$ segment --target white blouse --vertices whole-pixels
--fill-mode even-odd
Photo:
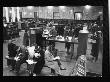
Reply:
[[[28,47],[27,49],[29,53],[30,57],[33,57],[35,53],[34,49],[35,51],[35,46],[31,46],[33,47]]]

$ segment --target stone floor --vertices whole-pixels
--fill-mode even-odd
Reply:
[[[61,57],[61,62],[64,67],[66,67],[66,70],[62,70],[61,73],[63,76],[68,76],[70,73],[75,64],[75,62],[74,57],[71,61],[70,56],[69,57],[66,53],[65,44],[64,43],[60,43],[56,42],[56,44],[55,48],[59,50],[59,51],[63,51],[63,54],[59,53],[61,54],[57,54]],[[87,63],[87,67],[88,71],[97,73],[102,74],[102,54],[99,53],[99,57],[98,61],[94,63],[89,61]],[[12,72],[8,70],[11,68],[7,67],[7,62],[5,58],[6,55],[8,55],[8,48],[7,47],[8,43],[6,42],[7,43],[3,43],[3,76],[18,76],[13,72]],[[28,72],[25,71],[26,67],[25,63],[24,65],[21,66],[21,69],[20,76],[29,76]],[[50,69],[46,67],[45,67],[42,69],[41,76],[48,76],[50,73]],[[21,33],[21,37],[20,38],[16,38],[15,43],[15,44],[20,45],[22,45],[22,37],[23,33]],[[77,55],[77,46],[79,45],[75,44],[74,47],[74,55]],[[87,53],[90,54],[91,45],[89,43]]]

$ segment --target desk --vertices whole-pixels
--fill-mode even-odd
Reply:
[[[51,41],[63,43],[68,43],[66,42],[73,44],[78,44],[78,42],[76,41],[73,42],[71,41],[60,40],[52,39],[46,39],[46,41]]]
[[[67,43],[73,44],[71,46],[71,48],[72,48],[70,52],[71,54],[71,59],[72,59],[74,51],[74,44],[80,44],[78,42],[74,40],[74,42],[70,41],[61,40],[53,39],[46,39],[47,42],[51,41],[54,42]]]

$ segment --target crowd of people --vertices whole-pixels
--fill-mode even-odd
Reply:
[[[27,63],[28,67],[28,71],[30,71],[30,67],[34,66],[33,67],[33,70],[31,67],[30,77],[31,75],[34,76],[39,75],[44,66],[51,68],[51,72],[54,74],[58,74],[59,70],[65,70],[66,68],[62,66],[61,61],[60,63],[60,58],[58,56],[54,56],[57,55],[52,53],[54,52],[51,52],[55,50],[55,42],[50,41],[48,45],[45,44],[45,42],[46,38],[42,37],[42,33],[44,32],[40,32],[36,33],[36,43],[30,44],[29,39],[30,39],[29,30],[27,29],[25,29],[24,37],[23,39],[23,43],[24,47],[22,48],[18,46],[17,46],[10,40],[9,39],[8,48],[9,54],[7,58],[7,65],[10,66],[11,64],[12,68],[11,70],[15,70],[18,73],[20,69],[20,65],[23,63]],[[77,26],[71,26],[71,24],[66,25],[62,26],[62,24],[60,27],[54,26],[54,25],[53,21],[52,23],[47,23],[47,26],[43,26],[46,27],[51,27],[50,34],[51,35],[54,37],[58,35],[64,36],[66,39],[66,36],[71,36],[77,38],[78,38],[79,34],[79,31],[84,29],[84,25],[91,28],[87,28],[87,30],[93,35],[91,36],[92,42],[91,40],[92,46],[91,55],[93,56],[95,61],[97,61],[98,57],[99,50],[100,40],[102,37],[102,30],[101,30],[103,26],[101,25],[99,26],[96,22],[93,24],[91,24],[91,26],[86,23],[80,24],[75,25]],[[69,50],[71,46],[72,50],[74,46],[73,44],[72,47],[70,43],[66,42],[65,44],[65,48],[67,48],[67,52],[69,55]],[[26,60],[33,60],[33,62],[36,62],[35,65],[33,65],[29,64]],[[15,59],[15,57],[18,57],[18,59]],[[46,45],[45,48],[44,50],[44,45]],[[4,35],[5,37],[5,34]]]

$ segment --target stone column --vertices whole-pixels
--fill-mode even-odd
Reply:
[[[82,55],[86,55],[87,45],[88,39],[88,35],[89,33],[86,29],[82,28],[84,29],[79,32],[78,41],[79,42],[77,50],[77,58]]]

